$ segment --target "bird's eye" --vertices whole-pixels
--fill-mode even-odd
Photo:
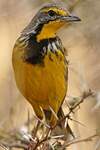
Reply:
[[[48,11],[49,16],[53,17],[53,16],[57,15],[55,14],[57,13],[52,10],[49,10],[51,11]]]

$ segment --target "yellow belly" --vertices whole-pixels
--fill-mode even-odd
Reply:
[[[16,52],[13,56],[13,64],[15,75],[17,85],[19,89],[26,99],[30,102],[34,109],[37,109],[40,105],[43,109],[48,110],[49,110],[51,106],[55,111],[59,111],[58,110],[64,99],[66,92],[67,88],[67,84],[65,78],[66,70],[64,61],[64,57],[62,53],[60,52],[59,51],[59,56],[54,55],[56,54],[51,53],[51,56],[52,60],[51,61],[48,54],[47,54],[44,59],[44,65],[40,65],[40,64],[33,65],[23,61],[18,55],[16,59]],[[38,114],[37,110],[34,111]],[[56,106],[56,110],[55,109]]]

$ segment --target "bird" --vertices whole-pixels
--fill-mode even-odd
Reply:
[[[57,122],[57,121],[60,117],[59,116],[62,105],[65,98],[68,86],[68,66],[65,54],[65,49],[60,38],[58,37],[57,33],[59,29],[65,25],[69,25],[73,22],[80,21],[80,18],[71,14],[69,11],[60,5],[53,3],[44,6],[40,9],[39,10],[30,22],[23,30],[20,35],[20,36],[16,41],[13,50],[12,57],[12,61],[16,83],[18,88],[21,93],[31,105],[37,117],[41,120],[43,119],[43,112],[45,115],[46,119],[47,119],[50,126],[51,127],[55,126]]]

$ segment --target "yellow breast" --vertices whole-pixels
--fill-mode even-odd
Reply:
[[[36,103],[44,109],[48,109],[48,107],[52,105],[54,102],[58,101],[60,107],[66,93],[66,87],[67,89],[65,77],[66,73],[64,58],[64,56],[60,50],[57,55],[49,51],[47,55],[44,58],[44,65],[38,64],[34,65],[23,61],[22,57],[23,53],[23,51],[17,51],[17,49],[15,49],[13,53],[13,64],[15,75],[17,85],[21,92],[30,103],[34,106]]]

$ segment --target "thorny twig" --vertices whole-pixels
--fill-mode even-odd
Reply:
[[[55,125],[52,129],[56,128],[56,126],[66,119],[66,118],[70,119],[70,116],[73,111],[82,103],[83,103],[84,100],[90,96],[94,95],[94,91],[93,93],[90,89],[88,92],[83,93],[83,95],[81,97],[79,102],[75,104],[71,109],[70,107],[70,110],[67,115],[65,115],[62,119],[58,120],[58,121],[57,125]],[[48,137],[50,138],[46,138],[41,141],[38,143],[37,148],[38,146],[39,145],[45,142],[46,141],[50,140],[52,138]]]
[[[69,147],[71,145],[84,142],[89,142],[93,140],[95,138],[100,136],[100,135],[96,134],[93,135],[86,138],[75,140],[71,141],[73,142],[68,142],[64,145],[61,147],[65,148],[63,147]]]
[[[26,150],[28,149],[28,146],[24,144],[20,143],[17,143],[15,140],[15,143],[5,143],[1,142],[0,144],[0,148],[1,147],[6,150],[8,150],[12,148],[20,148]]]
[[[71,118],[71,115],[80,104],[84,102],[84,100],[90,96],[93,96],[94,95],[94,91],[93,93],[90,89],[88,92],[82,93],[84,94],[80,97],[80,101],[75,104],[75,105],[70,108],[68,114],[65,115],[62,119],[58,120],[58,121],[57,125],[50,129],[52,130],[63,121],[67,118],[68,119],[74,120]],[[28,149],[28,145],[30,142],[31,141],[24,142],[24,139],[20,139],[22,140],[19,139],[20,140],[17,139],[17,141],[15,141],[11,143],[4,142],[6,143],[1,142],[2,147],[5,146],[3,147],[10,148],[15,147],[24,149],[24,150]],[[61,139],[61,135],[57,136],[53,136],[55,137],[49,136],[47,136],[42,139],[39,140],[38,138],[37,143],[34,143],[34,138],[32,142],[35,144],[34,148],[31,149],[34,150],[35,150],[41,146],[44,146],[45,142],[47,145],[47,142],[53,139],[57,140]],[[92,136],[90,136],[90,137],[79,140],[75,140],[71,142],[67,143],[63,145],[62,146],[62,147],[66,147],[76,143],[84,142],[87,141],[85,142],[89,141],[94,138],[98,136],[100,136],[96,134]],[[48,126],[45,126],[44,122],[43,124],[46,128]],[[42,150],[41,147],[40,150]],[[19,142],[19,141],[20,141],[20,144]]]

